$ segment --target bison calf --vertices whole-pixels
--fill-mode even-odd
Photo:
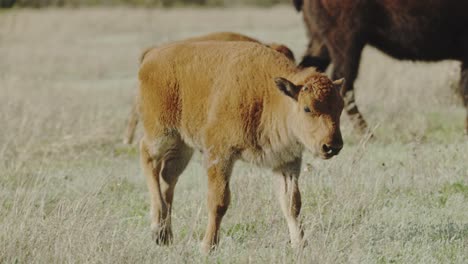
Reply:
[[[242,41],[260,43],[262,43],[257,40],[252,38],[241,34],[230,32],[218,32],[205,35],[190,38],[183,40],[184,42],[207,41]],[[138,102],[139,101],[135,100],[132,106],[128,121],[127,127],[125,135],[123,142],[125,144],[132,144],[133,140],[137,124],[138,124]],[[268,44],[263,44],[266,46],[281,53],[285,56],[292,61],[296,61],[293,52],[286,46],[281,44],[273,43]],[[149,48],[146,52],[150,50]]]
[[[298,183],[303,149],[311,151],[326,160],[339,153],[343,145],[340,129],[340,117],[344,104],[339,92],[343,80],[333,82],[313,68],[298,70],[294,63],[283,55],[257,43],[243,42],[210,42],[178,43],[153,49],[146,54],[140,67],[140,114],[144,128],[144,136],[140,144],[141,165],[146,177],[151,196],[151,219],[154,238],[158,244],[166,244],[172,241],[171,214],[174,189],[179,176],[185,169],[195,149],[203,153],[205,166],[208,176],[208,223],[201,250],[208,252],[218,243],[220,223],[230,203],[229,181],[234,162],[241,160],[272,169],[278,182],[277,192],[282,210],[287,220],[292,244],[301,244],[303,232],[297,218],[302,207]]]

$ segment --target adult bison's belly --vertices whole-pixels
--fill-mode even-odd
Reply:
[[[410,32],[389,32],[385,34],[374,35],[369,38],[369,44],[391,56],[398,59],[418,60],[429,61],[435,61],[447,59],[460,59],[462,48],[458,38],[452,35],[415,33],[413,34]]]
[[[393,14],[390,18],[388,14],[367,29],[367,42],[371,45],[377,48],[391,56],[400,59],[422,60],[433,61],[448,59],[459,59],[463,48],[463,37],[468,27],[468,21],[463,21],[466,19],[450,19],[442,17],[416,17],[409,15],[397,15]]]

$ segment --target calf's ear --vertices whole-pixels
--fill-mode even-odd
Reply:
[[[345,80],[346,79],[343,78],[333,81],[333,84],[338,91],[339,91],[341,95],[344,95],[345,89]]]
[[[286,95],[294,99],[295,100],[297,100],[299,92],[300,92],[300,86],[297,86],[293,84],[293,83],[286,79],[281,77],[278,77],[274,79],[274,80],[278,89]]]

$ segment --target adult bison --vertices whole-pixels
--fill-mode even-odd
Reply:
[[[218,243],[221,221],[228,208],[230,201],[229,179],[235,162],[241,160],[272,169],[278,182],[277,192],[283,212],[287,220],[292,244],[301,244],[303,233],[298,219],[301,203],[298,181],[303,150],[309,150],[326,159],[338,154],[343,145],[339,123],[344,103],[339,92],[342,81],[333,82],[313,68],[298,69],[292,61],[282,54],[257,43],[247,42],[211,42],[183,42],[155,48],[146,53],[139,70],[140,88],[140,113],[144,128],[144,136],[140,144],[141,163],[151,195],[152,228],[156,243],[167,244],[172,240],[171,221],[171,212],[174,190],[178,177],[186,167],[194,150],[200,150],[204,157],[204,165],[208,175],[208,224],[202,244],[202,251],[207,252]]]
[[[0,0],[0,8],[10,8],[15,4],[15,0]]]
[[[307,51],[300,65],[305,66],[315,66],[324,71],[332,60],[334,64],[333,78],[343,77],[348,81],[344,90],[345,108],[357,128],[362,131],[366,130],[367,126],[355,103],[353,83],[357,77],[361,54],[365,45],[369,44],[397,59],[403,59],[427,61],[437,61],[447,59],[458,60],[462,62],[460,89],[460,93],[467,111],[465,130],[468,134],[468,0],[433,0],[429,1],[413,0],[292,0],[298,11],[302,10],[310,39]]]

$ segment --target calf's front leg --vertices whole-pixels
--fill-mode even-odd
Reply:
[[[298,217],[301,209],[301,197],[298,183],[299,173],[300,175],[301,158],[286,164],[274,170],[277,190],[276,191],[283,213],[287,221],[290,235],[291,243],[293,247],[299,247],[303,245],[303,236],[304,234]]]

